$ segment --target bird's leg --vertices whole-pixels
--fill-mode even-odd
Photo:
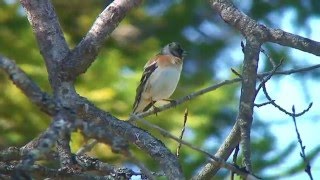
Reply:
[[[160,110],[159,108],[155,106],[156,101],[153,101],[152,99],[152,103],[151,103],[154,110],[156,116],[157,116],[157,112],[161,111]]]

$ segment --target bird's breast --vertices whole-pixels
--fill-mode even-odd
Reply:
[[[150,77],[150,82],[149,80],[150,88],[150,94],[153,100],[159,100],[169,98],[173,93],[177,86],[180,76],[181,68],[179,67],[174,66],[170,67],[167,67],[163,68],[159,67],[154,71]]]

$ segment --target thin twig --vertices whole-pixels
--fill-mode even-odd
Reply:
[[[276,100],[273,100],[259,104],[255,104],[253,105],[259,108],[266,105],[271,104],[273,104],[271,103],[275,101]]]
[[[300,134],[298,130],[296,120],[295,107],[293,104],[292,109],[292,118],[294,122],[295,130],[297,135],[298,141],[300,145],[301,150],[300,155],[301,156],[303,160],[306,165],[305,171],[308,175],[311,180],[313,180],[312,174],[311,171],[311,166],[309,162],[306,157],[305,152],[305,150],[306,146],[303,146],[302,140]]]
[[[235,147],[233,157],[233,163],[236,167],[237,165],[237,160],[239,149],[239,144]],[[234,180],[234,178],[235,172],[231,171],[231,175],[230,179],[233,180]]]
[[[320,64],[315,65],[309,66],[307,67],[294,69],[282,71],[278,71],[274,72],[274,75],[290,75],[296,73],[301,73],[309,71],[320,68]],[[260,77],[264,77],[270,74],[270,72],[265,72],[257,75]]]
[[[274,100],[272,100],[272,99],[268,93],[266,88],[264,84],[262,87],[264,93],[266,97],[270,102],[270,104],[271,104],[275,107],[277,108],[284,113],[290,116],[293,116],[293,114],[289,112],[280,106],[281,105],[276,104]],[[313,104],[312,102],[311,102],[306,109],[305,108],[302,112],[295,114],[295,117],[298,117],[302,115],[308,111],[309,111]]]
[[[281,59],[279,64],[278,65],[272,64],[274,66],[272,70],[269,75],[268,75],[264,78],[258,78],[262,81],[261,82],[258,87],[256,91],[256,96],[262,87],[263,86],[264,86],[267,81],[271,79],[271,78],[279,67],[282,65],[283,61],[283,59]]]
[[[262,47],[260,51],[268,58],[268,59],[274,68],[275,66],[276,68],[276,63],[275,62],[266,52]]]
[[[95,139],[93,139],[93,140],[89,142],[80,148],[76,153],[76,155],[81,155],[92,150],[92,148],[99,142]]]
[[[273,67],[273,68],[271,72],[270,71],[266,78],[260,77],[259,76],[257,77],[261,80],[261,84],[260,82],[259,86],[256,91],[256,96],[262,87],[263,89],[263,91],[266,97],[269,101],[267,104],[271,104],[277,108],[281,111],[291,116],[293,116],[293,114],[292,114],[274,102],[276,101],[272,99],[269,95],[266,88],[265,83],[275,74],[277,69],[281,66],[283,62],[283,58],[281,59],[279,64],[277,66],[275,63],[269,55],[262,49],[261,48],[261,52],[265,54],[270,61]],[[312,102],[311,102],[308,107],[303,111],[301,113],[295,114],[295,117],[301,116],[302,115],[310,109],[312,105]],[[266,103],[263,103],[262,105],[256,106],[260,107]],[[310,68],[311,67],[307,68],[310,69]],[[306,68],[301,68],[304,69]]]
[[[231,67],[231,72],[240,78],[242,78],[242,75],[234,69],[232,68]]]
[[[186,108],[184,115],[184,121],[183,126],[179,139],[182,140],[185,130],[185,126],[188,118],[188,109]],[[176,155],[178,158],[180,154],[179,153],[179,152],[181,148],[181,144],[179,141],[179,144],[176,150]]]

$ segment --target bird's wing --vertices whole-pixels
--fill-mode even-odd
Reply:
[[[141,100],[142,94],[145,89],[147,82],[151,75],[158,66],[157,63],[158,56],[157,56],[154,58],[149,60],[146,64],[144,68],[144,71],[141,78],[140,83],[136,90],[136,94],[135,101],[133,105],[133,113],[146,111],[147,110],[146,107],[152,102],[146,102],[144,99],[143,101]],[[151,107],[150,105],[149,109]]]

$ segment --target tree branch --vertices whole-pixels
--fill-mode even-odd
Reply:
[[[55,73],[57,73],[56,68],[57,62],[61,61],[69,52],[68,46],[66,42],[56,14],[53,6],[50,0],[40,0],[42,1],[34,0],[20,0],[20,1],[26,12],[30,23],[32,27],[36,37],[42,56],[44,57],[49,74],[49,79]]]
[[[141,175],[141,173],[138,173],[126,168],[119,168],[109,164],[102,162],[97,159],[84,155],[73,155],[75,161],[83,170],[88,171],[98,171],[102,174],[108,177],[117,179],[122,178],[128,179],[132,176],[137,175]],[[0,162],[0,174],[13,175],[19,167],[17,162],[24,156],[24,150],[16,147],[11,147],[7,149],[0,151],[0,161],[6,161],[6,163]],[[81,173],[79,172],[75,173],[66,171],[59,169],[52,169],[42,166],[38,165],[34,165],[30,167],[29,172],[35,178],[41,178],[41,179],[50,177],[54,178],[55,177],[63,178],[66,177],[86,177],[86,173]],[[50,156],[43,158],[46,159],[54,160],[58,159],[58,153],[53,151],[48,155]]]
[[[292,115],[293,113],[292,118],[294,123],[295,129],[297,136],[297,137],[300,147],[301,150],[300,155],[302,158],[304,162],[306,167],[305,166],[305,171],[308,175],[310,179],[311,180],[313,180],[313,178],[311,170],[311,166],[309,162],[309,161],[306,156],[305,151],[306,146],[304,146],[299,132],[298,129],[296,121],[295,111],[295,107],[293,104],[292,109]]]
[[[281,71],[276,71],[272,74],[277,75],[290,75],[296,73],[301,73],[309,71],[320,68],[320,64],[316,64],[318,65],[314,65],[306,67],[293,69]],[[266,76],[267,76],[272,72],[265,72],[257,75],[260,77],[260,78]]]
[[[31,102],[37,105],[41,110],[50,115],[52,115],[56,114],[57,110],[57,105],[54,101],[51,96],[41,90],[39,86],[25,74],[25,72],[20,69],[15,63],[14,61],[0,55],[0,69],[3,69],[10,78],[13,83],[29,98]]]
[[[232,151],[230,152],[231,148],[233,150],[240,141],[242,150],[244,155],[244,164],[247,170],[251,173],[250,150],[250,132],[252,121],[253,110],[255,97],[255,90],[257,74],[257,70],[260,50],[261,48],[261,40],[263,36],[256,30],[258,26],[256,22],[240,11],[228,0],[211,0],[212,7],[215,11],[219,13],[221,17],[224,21],[238,30],[244,35],[247,41],[243,51],[245,56],[244,58],[242,76],[242,82],[238,116],[237,117],[237,121],[232,131],[229,135],[227,139],[229,144],[233,145],[233,147],[227,147],[221,146],[219,149],[220,153],[218,154],[228,158]],[[213,175],[215,170],[217,169],[216,164],[207,164],[194,179],[209,179]],[[238,137],[239,133],[241,136],[241,138]]]
[[[74,164],[72,160],[72,155],[69,143],[70,143],[71,138],[70,137],[70,132],[65,133],[67,134],[62,134],[57,141],[56,145],[58,153],[59,153],[60,163],[60,167],[63,168],[72,168],[73,164]]]
[[[306,52],[313,54],[317,56],[320,56],[320,42],[314,41],[310,39],[297,35],[286,32],[280,29],[274,29],[267,27],[261,25],[261,27],[267,35],[267,38],[264,40],[271,42],[276,43],[280,45],[291,47]]]
[[[70,55],[66,58],[62,66],[61,66],[67,74],[66,78],[72,80],[82,73],[84,73],[89,67],[96,57],[99,51],[105,40],[118,25],[120,22],[130,10],[140,4],[142,0],[115,0],[100,14],[85,37],[83,39],[72,51]]]
[[[230,0],[210,0],[212,7],[221,17],[224,21],[238,30],[244,35],[250,44],[253,39],[255,43],[257,41],[256,45],[251,46],[255,48],[254,54],[259,55],[257,48],[263,43],[267,41],[278,43],[281,45],[289,46],[304,51],[318,55],[320,54],[320,43],[302,37],[287,33],[281,30],[273,31],[271,29],[259,24],[255,21],[240,11],[234,6]],[[217,153],[216,152],[217,157],[229,158],[233,148],[236,146],[240,139],[239,137],[240,131],[238,126],[240,125],[237,121],[233,128],[231,132],[225,141],[220,147]],[[252,119],[253,97],[248,97],[247,101],[240,100],[240,103],[238,119],[243,119],[240,115],[245,115],[244,120],[248,121],[247,118]],[[194,179],[208,179],[217,171],[219,167],[215,164],[210,164],[210,163],[206,165]],[[241,88],[249,90],[253,93],[255,82],[253,87],[253,83],[250,88]],[[292,70],[294,71],[288,71],[283,73],[294,73],[299,71]],[[242,91],[241,97],[246,94],[245,91]],[[245,107],[247,107],[247,113],[240,113],[245,111]],[[255,73],[251,73],[252,75],[257,76],[256,71]],[[252,77],[251,79],[255,81],[256,77]],[[263,75],[270,74],[270,72],[262,74]],[[280,74],[282,73],[276,72],[273,74]],[[244,104],[241,102],[246,102],[250,104]],[[258,62],[252,62],[253,67],[255,65],[253,64]],[[259,58],[257,57],[255,58],[251,58],[251,60]],[[308,48],[313,48],[310,50],[306,49]],[[242,106],[244,105],[250,105],[248,106]],[[231,144],[234,147],[230,147]],[[314,68],[319,68],[317,67],[311,67]]]
[[[261,44],[252,37],[248,37],[252,41],[248,41],[244,49],[244,60],[243,67],[241,93],[240,97],[239,110],[237,121],[240,121],[240,125],[241,139],[240,143],[242,150],[244,158],[244,164],[247,170],[251,173],[251,164],[250,153],[251,155],[250,146],[250,134],[253,117],[254,102],[256,95],[256,89],[257,71]]]
[[[84,156],[80,156],[82,157],[77,157],[77,161],[84,166],[89,166],[86,170],[98,170],[95,168],[100,168],[100,172],[104,174],[103,176],[99,175],[94,175],[90,173],[83,172],[79,172],[75,173],[62,171],[58,169],[49,168],[41,165],[34,165],[30,166],[28,173],[31,174],[33,178],[38,179],[52,178],[57,179],[129,179],[133,176],[141,174],[137,173],[129,169],[123,168],[116,168],[110,165],[101,162],[95,159],[88,158],[84,158]],[[19,177],[16,173],[20,166],[16,163],[6,163],[0,162],[0,175],[8,175],[7,177],[3,177],[3,179],[9,179],[20,178],[24,179],[26,177]]]

